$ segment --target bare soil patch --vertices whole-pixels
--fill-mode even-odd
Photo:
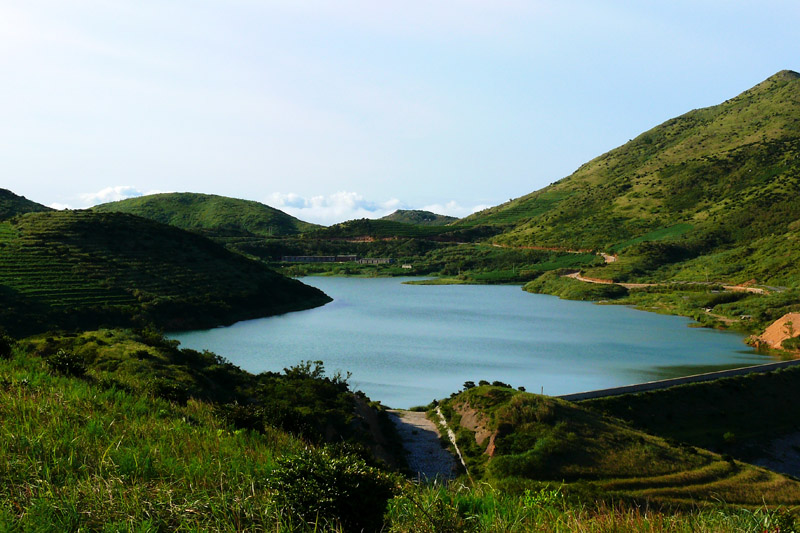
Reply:
[[[800,335],[800,313],[788,313],[766,328],[765,332],[758,338],[761,342],[768,345],[773,348],[780,349],[783,341]]]

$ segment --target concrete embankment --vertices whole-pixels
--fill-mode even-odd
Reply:
[[[634,393],[663,389],[685,384],[702,382],[731,377],[740,376],[752,373],[763,373],[800,365],[800,360],[787,361],[760,365],[728,370],[701,374],[677,378],[649,382],[625,386],[570,394],[559,396],[559,398],[569,401],[578,401]]]

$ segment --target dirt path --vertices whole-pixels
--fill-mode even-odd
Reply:
[[[581,276],[579,272],[573,272],[564,276],[583,282],[598,284],[616,284],[629,289],[645,288],[666,285],[670,285],[683,282],[663,283],[618,283],[608,279],[592,278]],[[747,292],[757,294],[768,294],[767,290],[760,288],[741,285],[722,285],[723,289],[730,291]],[[684,282],[686,283],[693,283],[691,282]]]
[[[611,280],[595,278],[589,278],[581,276],[579,272],[574,272],[563,277],[568,277],[582,282],[598,284],[614,285],[615,284],[622,286],[629,289],[636,288],[642,288],[656,286],[659,284],[651,283],[617,283]]]
[[[456,465],[456,458],[440,445],[440,435],[435,424],[426,417],[426,413],[398,410],[390,410],[389,414],[397,429],[406,452],[406,456],[409,468],[418,474],[420,480],[426,481],[455,479]]]

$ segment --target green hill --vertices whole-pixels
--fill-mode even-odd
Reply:
[[[533,481],[554,482],[569,490],[594,490],[620,499],[630,498],[665,505],[715,505],[719,501],[757,507],[763,504],[792,504],[800,498],[800,483],[787,477],[697,448],[668,441],[633,428],[620,421],[559,399],[516,391],[505,386],[484,385],[468,389],[444,402],[441,408],[457,435],[457,441],[473,477],[483,478],[500,487],[511,487]]]
[[[456,217],[435,214],[429,211],[419,210],[398,210],[380,219],[411,224],[436,226],[449,224],[458,220]]]
[[[699,280],[711,276],[738,283],[754,278],[761,283],[792,285],[800,278],[800,248],[796,242],[800,216],[800,74],[784,70],[742,94],[719,105],[690,112],[659,125],[623,145],[583,165],[570,176],[536,192],[463,219],[456,226],[490,226],[503,233],[492,240],[511,246],[548,246],[577,249],[600,249],[640,258],[630,264],[619,263],[613,276],[620,279],[639,276],[661,269],[660,277]]]
[[[0,189],[0,220],[10,218],[19,214],[30,212],[40,212],[49,211],[52,209],[45,206],[29,200],[22,196],[19,196],[6,189]]]
[[[194,193],[165,193],[139,197],[98,205],[92,209],[99,212],[120,212],[132,214],[190,231],[214,235],[235,236],[245,235],[274,236],[290,235],[304,232],[321,227],[301,221],[281,211],[257,202],[214,195]]]
[[[280,275],[260,264],[228,251],[204,237],[142,218],[120,213],[99,213],[87,211],[57,211],[44,213],[31,213],[0,223],[0,297],[3,303],[0,313],[0,323],[12,332],[38,332],[61,327],[91,329],[100,325],[122,325],[152,321],[164,328],[209,327],[245,319],[312,307],[326,303],[330,299],[318,290]]]

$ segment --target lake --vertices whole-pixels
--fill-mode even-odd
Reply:
[[[556,297],[525,293],[519,286],[407,285],[398,278],[363,278],[307,277],[302,281],[326,292],[335,301],[320,308],[273,317],[240,322],[229,327],[169,334],[187,348],[211,350],[250,372],[278,371],[304,360],[322,360],[329,375],[336,371],[351,372],[350,387],[397,409],[423,405],[460,390],[465,381],[497,380],[538,393],[557,395],[771,362],[771,358],[751,351],[738,334],[688,326],[690,319],[645,312],[622,306],[560,300]]]

